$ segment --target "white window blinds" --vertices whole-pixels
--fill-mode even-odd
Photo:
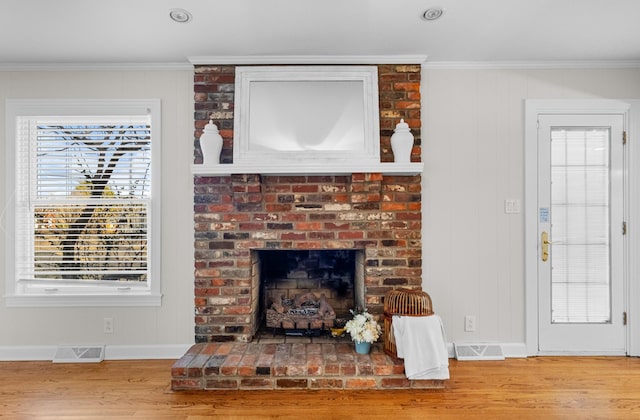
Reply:
[[[609,201],[610,197],[610,159],[609,152],[610,132],[608,128],[554,128],[551,133],[552,143],[552,236],[553,240],[552,267],[552,323],[562,323],[611,322],[610,247]]]
[[[16,171],[16,265],[17,281],[70,282],[147,282],[150,253],[149,247],[151,196],[151,121],[148,115],[135,116],[31,117],[19,117]]]

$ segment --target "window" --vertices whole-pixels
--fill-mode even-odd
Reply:
[[[8,140],[12,144],[8,191],[14,191],[13,233],[14,245],[6,261],[14,263],[8,276],[8,305],[156,305],[160,303],[158,262],[159,198],[158,158],[160,150],[159,101],[7,101]]]

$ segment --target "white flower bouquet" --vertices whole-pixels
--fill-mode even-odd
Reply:
[[[345,324],[345,329],[351,336],[352,340],[358,343],[372,343],[376,341],[381,334],[381,327],[371,314],[365,309],[361,311],[350,310],[354,317]]]

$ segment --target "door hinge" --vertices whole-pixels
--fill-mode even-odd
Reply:
[[[627,312],[625,312],[627,311],[623,312],[623,325],[627,325]]]
[[[627,233],[627,223],[626,221],[622,223],[622,235],[626,235]]]
[[[623,145],[626,145],[627,143],[627,133],[628,132],[624,131],[622,133],[622,139]]]

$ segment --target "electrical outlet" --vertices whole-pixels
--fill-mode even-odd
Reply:
[[[464,326],[464,330],[467,332],[472,332],[476,330],[476,317],[473,315],[466,315],[464,319],[465,323]]]
[[[110,334],[114,332],[114,325],[113,318],[104,318],[103,323],[103,332],[107,334]]]

